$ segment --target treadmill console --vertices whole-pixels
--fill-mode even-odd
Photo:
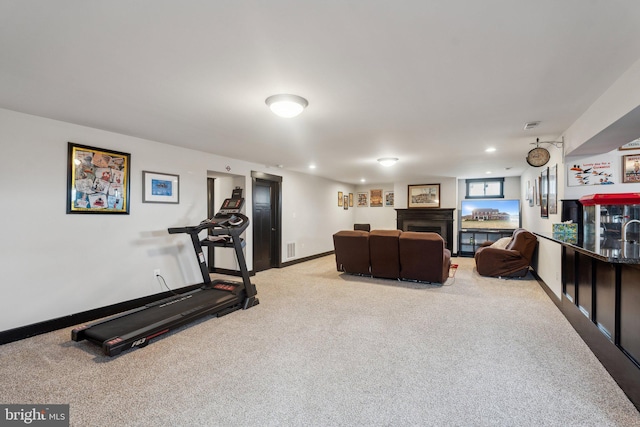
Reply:
[[[229,198],[225,199],[219,211],[215,214],[215,218],[222,218],[229,217],[240,212],[244,204],[244,198]]]

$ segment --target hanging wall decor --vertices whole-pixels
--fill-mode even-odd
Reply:
[[[130,154],[116,151],[81,145],[68,142],[67,198],[67,213],[116,214],[129,214]]]

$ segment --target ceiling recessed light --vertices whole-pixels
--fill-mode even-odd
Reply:
[[[310,164],[309,167],[309,169],[315,169],[316,167],[316,165],[314,164]]]
[[[359,180],[361,181],[360,182],[364,183],[365,182],[367,181],[363,178]]]
[[[490,147],[486,149],[485,148],[485,152],[495,152],[496,150],[496,148],[494,147]]]
[[[300,96],[289,94],[279,94],[268,97],[265,101],[273,113],[281,117],[290,118],[297,116],[308,106],[308,101]]]
[[[486,174],[492,174],[492,171],[486,171]]]
[[[398,158],[386,157],[382,158],[377,159],[377,160],[382,166],[389,167],[395,164],[398,160]]]

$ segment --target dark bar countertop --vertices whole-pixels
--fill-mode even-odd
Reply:
[[[534,232],[535,235],[556,242],[565,246],[570,247],[579,252],[600,260],[606,262],[617,264],[640,264],[640,242],[636,241],[632,242],[623,242],[618,239],[609,239],[605,238],[598,241],[590,241],[586,239],[579,241],[574,235]]]

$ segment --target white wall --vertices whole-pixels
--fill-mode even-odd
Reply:
[[[210,172],[230,172],[245,190],[246,205],[251,207],[251,170],[275,174],[263,166],[123,135],[0,109],[0,142],[5,160],[0,172],[3,199],[2,206],[4,228],[0,248],[0,270],[3,274],[0,304],[0,331],[6,330],[165,291],[153,276],[153,270],[159,268],[169,287],[176,288],[202,282],[190,241],[186,235],[169,235],[166,228],[197,224],[207,217],[206,179]],[[130,215],[66,214],[67,146],[68,142],[131,153]],[[283,242],[299,241],[297,258],[333,250],[331,236],[336,230],[352,228],[352,210],[336,215],[335,196],[344,185],[320,178],[283,171]],[[142,203],[142,170],[180,175],[180,203],[176,205]],[[250,226],[246,233],[247,265],[252,266],[252,236]]]

